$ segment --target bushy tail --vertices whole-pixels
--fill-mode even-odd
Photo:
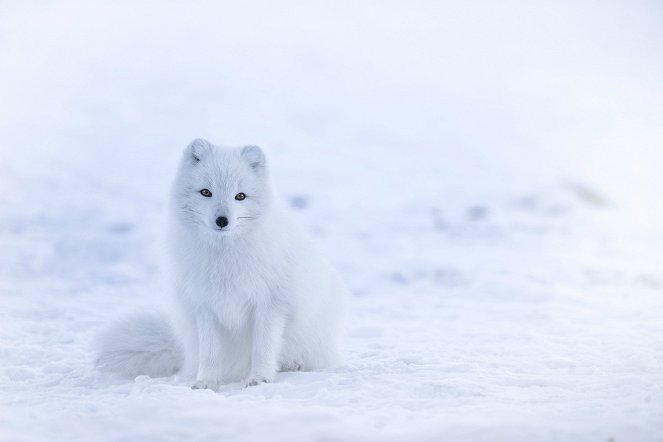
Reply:
[[[179,371],[183,363],[183,351],[174,334],[173,329],[166,317],[156,314],[142,314],[129,317],[113,324],[99,335],[96,344],[97,357],[96,364],[101,370],[132,378],[141,375],[147,375],[151,377],[160,377],[169,376]]]

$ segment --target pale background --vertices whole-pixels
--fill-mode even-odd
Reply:
[[[658,1],[339,2],[3,2],[0,11],[0,440],[538,440],[647,441],[663,439],[663,205],[663,5]],[[353,292],[343,364],[323,372],[281,374],[275,383],[244,390],[233,384],[219,393],[192,391],[180,378],[119,380],[97,373],[92,364],[91,339],[104,324],[123,313],[158,305],[166,295],[160,276],[159,238],[168,188],[181,149],[196,136],[226,145],[259,144],[267,152],[275,188],[344,276]]]

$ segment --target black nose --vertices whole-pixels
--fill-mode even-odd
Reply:
[[[216,223],[221,229],[229,224],[228,218],[224,217],[219,217],[216,219]]]

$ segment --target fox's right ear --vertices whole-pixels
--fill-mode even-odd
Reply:
[[[193,140],[186,148],[184,154],[185,158],[194,164],[199,162],[207,155],[212,151],[213,145],[208,141],[204,139],[199,138]]]

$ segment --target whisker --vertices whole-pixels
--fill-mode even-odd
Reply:
[[[256,219],[253,217],[237,217],[237,219]]]
[[[192,212],[200,215],[204,215],[202,213],[188,207],[184,206],[185,207],[180,208],[181,211],[186,213],[187,212]]]

